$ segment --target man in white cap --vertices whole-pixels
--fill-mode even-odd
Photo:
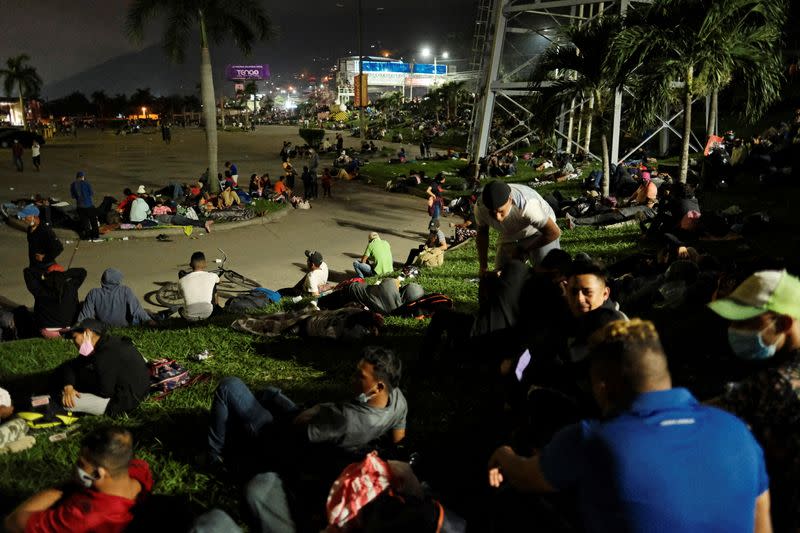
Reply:
[[[733,386],[727,393],[715,403],[743,418],[750,426],[754,434],[763,446],[771,478],[773,517],[776,531],[797,531],[800,527],[800,491],[797,481],[800,477],[800,279],[784,271],[759,271],[749,277],[727,297],[710,303],[709,307],[720,316],[730,321],[728,336],[730,347],[737,357],[754,362],[754,374]]]
[[[373,231],[369,235],[369,243],[360,260],[354,261],[353,267],[357,275],[363,278],[371,277],[376,275],[381,276],[392,272],[394,268],[391,250],[389,243],[381,238],[378,233]],[[374,266],[368,262],[371,258],[374,262]]]
[[[557,226],[555,213],[548,203],[532,188],[517,184],[508,184],[500,180],[495,180],[485,186],[475,212],[477,225],[476,243],[481,276],[486,273],[488,261],[489,227],[493,228],[500,233],[494,266],[499,269],[510,260],[517,259],[524,261],[528,259],[534,264],[542,260],[550,250],[560,248],[561,229]]]

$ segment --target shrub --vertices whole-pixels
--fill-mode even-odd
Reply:
[[[317,148],[324,138],[325,132],[323,129],[309,128],[300,128],[299,133],[300,137],[310,146],[314,148]]]

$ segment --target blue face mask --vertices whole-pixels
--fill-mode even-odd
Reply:
[[[728,338],[729,344],[736,356],[742,359],[749,360],[761,360],[768,359],[774,356],[777,350],[777,344],[768,345],[764,343],[763,336],[763,332],[774,324],[774,323],[760,331],[739,330],[731,327],[728,330]]]

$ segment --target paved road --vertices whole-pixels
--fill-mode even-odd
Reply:
[[[379,190],[358,184],[336,184],[333,198],[314,201],[310,210],[293,210],[277,222],[203,235],[195,234],[196,238],[173,236],[173,242],[159,242],[154,239],[136,239],[95,243],[74,241],[66,246],[59,262],[88,269],[88,278],[81,290],[82,297],[91,288],[99,285],[99,277],[105,268],[112,266],[124,272],[126,282],[140,298],[158,288],[157,282],[176,280],[176,271],[187,263],[192,252],[202,249],[210,260],[220,256],[216,248],[223,248],[230,258],[228,266],[272,289],[294,284],[302,275],[305,249],[317,249],[322,253],[334,278],[352,270],[352,263],[365,249],[368,231],[377,231],[391,243],[395,261],[403,261],[408,251],[425,237],[428,218],[420,199],[402,195],[389,195]],[[111,133],[81,132],[77,140],[58,139],[43,148],[43,172],[36,173],[27,168],[22,174],[13,171],[10,155],[0,170],[0,201],[40,192],[67,199],[69,185],[76,169],[85,169],[97,195],[116,194],[124,187],[136,188],[140,184],[152,187],[198,175],[204,158],[202,131],[176,129],[171,146],[162,145],[159,135],[116,136]],[[299,141],[295,127],[263,127],[254,133],[228,133],[220,136],[220,160],[233,159],[240,167],[240,180],[254,172],[279,173],[280,164],[277,155],[283,139]],[[25,288],[21,272],[27,258],[25,234],[6,226],[0,226],[0,298],[31,306],[32,298]]]

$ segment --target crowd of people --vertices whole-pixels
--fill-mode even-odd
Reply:
[[[320,250],[306,250],[306,272],[296,285],[275,292],[303,309],[237,318],[233,328],[268,337],[288,333],[361,342],[349,401],[300,406],[276,386],[252,391],[238,375],[221,377],[212,395],[202,468],[241,486],[244,514],[252,531],[359,531],[466,531],[469,523],[426,491],[405,441],[418,409],[403,393],[404,364],[400,353],[367,342],[383,325],[383,316],[428,316],[419,351],[432,372],[464,373],[485,383],[490,394],[475,416],[484,417],[486,435],[462,446],[506,442],[485,452],[485,485],[499,489],[484,512],[459,508],[479,529],[514,532],[527,522],[569,531],[794,531],[800,527],[800,404],[800,280],[776,259],[731,263],[703,251],[700,236],[714,230],[688,185],[672,181],[641,162],[633,169],[615,167],[614,194],[628,201],[600,207],[495,178],[446,208],[462,217],[454,244],[473,239],[477,249],[478,308],[470,314],[446,304],[433,306],[423,287],[409,280],[412,265],[431,265],[419,257],[443,256],[450,245],[442,229],[444,174],[428,179],[429,236],[419,249],[412,249],[398,276],[390,244],[372,230],[347,282],[333,283]],[[77,296],[87,271],[58,263],[63,248],[35,204],[17,213],[28,227],[29,263],[23,274],[35,303],[30,317],[13,316],[18,329],[26,321],[39,336],[71,339],[78,353],[51,374],[49,388],[57,411],[114,417],[134,411],[147,396],[151,379],[143,356],[129,340],[108,333],[111,327],[155,325],[177,312],[183,321],[201,323],[226,310],[216,291],[219,280],[200,251],[190,257],[190,270],[178,282],[184,304],[153,315],[145,310],[116,268],[108,268],[82,303]],[[81,445],[71,489],[48,488],[20,504],[4,521],[8,531],[119,531],[134,524],[153,501],[154,476],[146,462],[135,458],[132,433],[116,425],[89,430]],[[290,162],[292,147],[285,143],[283,173],[273,185],[268,175],[251,175],[247,193],[240,188],[236,163],[226,162],[219,195],[206,193],[208,176],[188,186],[173,184],[152,195],[142,187],[107,212],[138,228],[151,222],[210,227],[211,214],[271,194],[280,201],[292,201],[296,174]],[[600,225],[635,219],[660,250],[606,264],[585,254],[572,255],[561,249],[561,214],[569,227],[584,224]],[[0,388],[0,452],[29,446],[26,426],[13,419],[16,405]],[[92,188],[81,171],[70,189],[88,239],[100,235]],[[239,531],[229,514],[217,509],[185,519],[185,531]],[[316,198],[319,158],[312,149],[301,177],[306,200]],[[510,151],[487,163],[496,176],[512,176],[519,161]],[[358,172],[358,165],[337,145],[342,173]],[[330,195],[331,171],[322,169],[323,195]],[[496,233],[496,251],[490,255],[490,232]]]

